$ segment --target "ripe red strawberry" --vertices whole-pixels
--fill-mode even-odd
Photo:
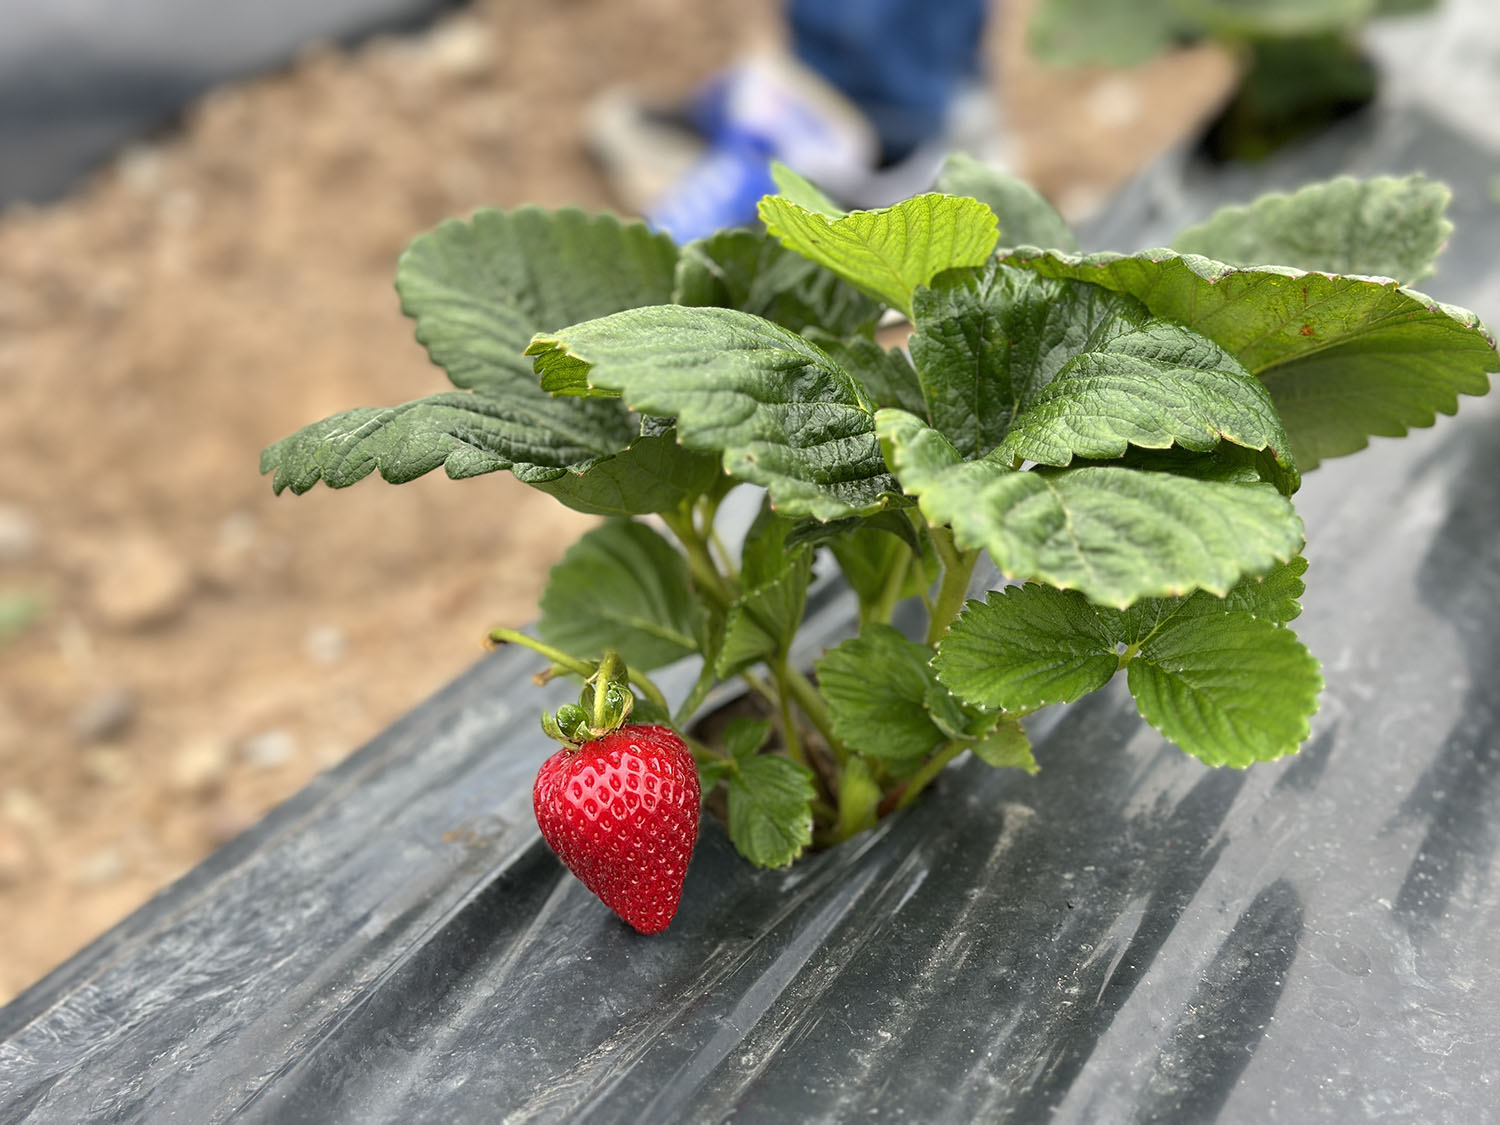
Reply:
[[[542,764],[534,786],[534,811],[544,839],[568,868],[615,913],[643,935],[665,930],[677,911],[688,865],[697,836],[700,810],[700,785],[694,761],[681,739],[667,727],[630,724],[572,750],[565,747]]]

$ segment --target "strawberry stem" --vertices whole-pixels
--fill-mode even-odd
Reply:
[[[775,662],[771,667],[776,685],[776,695],[779,708],[784,743],[788,753],[792,760],[804,766],[808,765],[806,754],[802,746],[799,730],[791,712],[791,695],[788,684],[789,669],[784,657]]]
[[[911,804],[920,794],[942,771],[951,761],[969,747],[970,740],[956,740],[949,743],[937,752],[909,779],[896,802],[895,808],[904,808]]]
[[[826,703],[808,678],[796,669],[786,666],[784,680],[779,680],[778,685],[784,694],[788,690],[828,745],[840,766],[847,762],[848,749],[833,732],[831,718]]]
[[[662,512],[660,517],[684,548],[690,572],[696,584],[706,596],[722,609],[727,609],[735,599],[733,593],[712,559],[706,539],[696,528],[690,512]]]
[[[513,629],[498,626],[491,629],[487,638],[488,647],[494,648],[504,644],[517,644],[547,658],[560,669],[580,677],[587,681],[597,674],[599,664],[578,659],[569,655],[537,638]],[[660,689],[644,674],[629,669],[628,682],[642,693],[650,701],[664,711],[670,710]]]
[[[926,642],[930,647],[938,642],[961,610],[966,599],[969,582],[978,557],[978,551],[961,551],[957,548],[952,531],[945,527],[936,526],[931,528],[931,537],[943,566],[943,574],[938,595],[930,616]]]
[[[620,724],[612,721],[611,711],[610,688],[620,677],[622,662],[617,652],[610,648],[605,653],[592,679],[594,687],[593,712],[593,727],[597,736]],[[630,701],[626,701],[620,720],[628,715]],[[623,689],[628,693],[628,688]]]

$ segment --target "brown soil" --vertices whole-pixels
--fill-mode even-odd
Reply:
[[[0,633],[0,753],[0,1003],[17,992],[475,660],[486,624],[529,620],[548,567],[588,521],[501,475],[457,483],[435,476],[396,489],[371,480],[346,492],[275,498],[255,470],[259,448],[306,422],[351,405],[399,401],[442,386],[399,314],[390,284],[395,256],[414,233],[481,204],[609,204],[606,187],[580,150],[581,108],[598,89],[621,80],[681,92],[777,26],[773,0],[719,6],[679,0],[496,0],[417,38],[378,40],[352,52],[315,51],[284,73],[216,91],[191,109],[178,133],[127,152],[69,199],[46,208],[12,208],[0,220]],[[1088,207],[1200,121],[1230,80],[1228,62],[1208,51],[1178,55],[1131,74],[1041,72],[1023,57],[1020,5],[992,35],[1008,122],[1022,169],[1070,212]],[[41,595],[42,613],[15,632],[20,596]]]

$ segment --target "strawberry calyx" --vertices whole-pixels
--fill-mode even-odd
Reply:
[[[628,668],[615,650],[607,650],[594,673],[585,682],[577,704],[565,704],[553,712],[544,712],[541,717],[542,730],[551,738],[563,744],[566,749],[576,752],[583,743],[601,738],[625,724],[634,707],[635,698],[628,684]]]

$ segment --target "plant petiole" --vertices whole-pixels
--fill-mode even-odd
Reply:
[[[558,668],[587,680],[595,675],[599,667],[597,663],[579,660],[540,640],[518,630],[498,626],[491,629],[487,637],[487,646],[494,648],[504,644],[517,644],[547,658]],[[629,669],[628,676],[630,685],[639,689],[646,698],[664,711],[670,711],[662,692],[646,675]]]
[[[938,595],[930,615],[926,643],[930,646],[935,645],[961,610],[967,596],[969,582],[978,557],[978,551],[960,551],[955,544],[952,531],[945,527],[935,526],[931,528],[932,540],[944,568]]]
[[[897,556],[892,560],[891,567],[879,596],[872,606],[868,620],[883,624],[889,624],[896,605],[900,600],[914,557],[911,548],[903,543]]]
[[[842,766],[847,760],[848,750],[833,731],[831,718],[827,705],[815,687],[805,675],[788,665],[785,669],[785,678],[780,685],[784,692],[788,690],[830,748],[838,764]]]
[[[690,510],[659,513],[662,519],[684,548],[690,572],[702,592],[721,609],[727,609],[734,600],[734,593],[712,559],[707,542],[697,529]]]
[[[791,711],[791,697],[788,687],[788,668],[784,656],[771,666],[777,690],[776,694],[785,747],[792,760],[803,766],[809,765],[797,726]]]
[[[947,744],[933,755],[905,784],[895,804],[895,809],[904,808],[913,803],[926,786],[932,782],[954,758],[970,747],[967,740],[960,741],[956,740]]]

